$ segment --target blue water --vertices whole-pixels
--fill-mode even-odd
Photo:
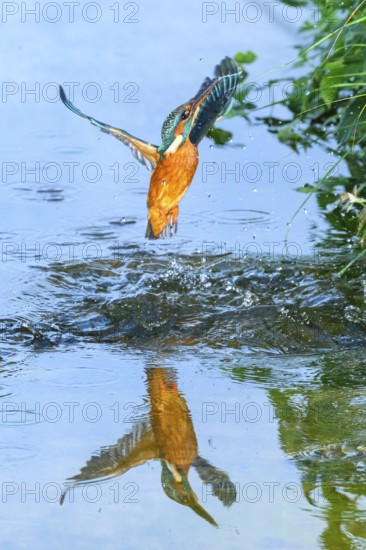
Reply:
[[[364,402],[364,279],[362,273],[347,281],[332,282],[330,275],[347,256],[348,246],[344,234],[341,248],[327,256],[318,253],[325,236],[333,232],[313,197],[289,228],[288,223],[304,196],[295,189],[325,173],[334,159],[319,149],[295,155],[252,116],[252,123],[236,117],[217,124],[233,133],[233,140],[221,148],[206,138],[200,146],[200,166],[181,206],[178,234],[170,241],[146,242],[144,236],[149,175],[120,143],[68,112],[55,95],[56,84],[74,83],[74,102],[82,111],[159,145],[161,125],[169,111],[192,96],[222,57],[251,49],[258,55],[248,78],[262,85],[270,78],[286,75],[285,69],[263,74],[293,58],[305,12],[295,24],[295,13],[274,5],[274,20],[265,4],[258,4],[259,14],[224,15],[220,4],[189,1],[119,4],[119,22],[114,22],[118,4],[89,7],[83,18],[81,6],[76,7],[73,23],[63,2],[47,9],[36,23],[24,5],[3,4],[0,44],[2,56],[1,148],[2,168],[0,237],[2,248],[1,277],[1,412],[2,516],[0,540],[6,548],[63,548],[74,544],[79,548],[186,548],[332,548],[341,528],[345,531],[342,548],[362,548],[364,496],[355,490],[364,480],[364,453],[361,422]],[[59,505],[65,482],[78,474],[88,460],[149,420],[148,373],[155,368],[173,368],[176,388],[170,391],[174,402],[187,404],[201,457],[227,474],[236,490],[235,502],[226,507],[201,480],[193,465],[188,478],[199,502],[218,524],[217,529],[189,508],[169,499],[162,489],[160,460],[148,460],[118,477],[78,487]],[[317,405],[328,406],[330,401],[348,420],[345,425],[311,413]],[[333,501],[323,488],[333,482],[339,499]],[[263,88],[257,107],[272,101]],[[289,419],[281,413],[284,404],[291,410]],[[322,468],[329,461],[330,479]],[[287,229],[291,246],[284,242]],[[317,495],[309,501],[307,490]]]

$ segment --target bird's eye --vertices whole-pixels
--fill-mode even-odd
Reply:
[[[182,113],[181,118],[181,120],[183,120],[187,119],[190,113],[190,111],[191,110],[187,109]]]

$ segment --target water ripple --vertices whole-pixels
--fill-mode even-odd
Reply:
[[[329,279],[329,268],[326,264],[314,267],[310,262],[294,263],[251,258],[235,259],[230,255],[160,256],[136,245],[127,245],[116,254],[111,248],[112,259],[99,258],[88,261],[50,263],[37,266],[24,292],[16,300],[30,311],[27,317],[0,321],[8,342],[22,342],[39,350],[70,343],[74,340],[99,343],[108,342],[133,343],[137,345],[160,346],[195,345],[201,343],[214,349],[227,348],[253,354],[263,353],[284,355],[316,353],[332,349],[365,346],[366,318],[363,308],[359,306],[363,299],[363,291],[360,283]],[[35,309],[33,297],[40,294],[43,296]],[[100,239],[108,238],[102,229],[98,235]]]

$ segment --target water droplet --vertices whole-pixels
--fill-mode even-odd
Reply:
[[[305,208],[304,207],[303,211],[306,216],[308,213],[307,209]]]
[[[242,146],[242,150],[246,150],[246,146]]]
[[[167,183],[166,180],[162,180],[162,184],[164,187]]]
[[[124,224],[126,222],[126,218],[124,217],[123,216],[120,220],[120,224]]]
[[[214,146],[211,144],[209,147],[211,150],[214,149]]]
[[[288,221],[286,225],[288,226],[286,227],[291,227],[291,223],[289,222]]]
[[[252,190],[254,194],[255,193],[258,191],[257,188],[254,187]]]

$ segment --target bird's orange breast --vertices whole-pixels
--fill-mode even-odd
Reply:
[[[198,163],[198,152],[196,147],[187,138],[184,144],[174,152],[170,152],[165,153],[163,159],[159,161],[152,175],[149,189],[147,202],[148,208],[157,207],[162,208],[166,215],[171,209],[178,205],[186,192],[194,176]]]
[[[162,459],[179,468],[187,475],[189,469],[193,461],[197,457],[198,451],[198,445],[189,409],[183,395],[181,395],[174,380],[169,379],[166,369],[158,368],[150,370],[149,377],[149,391],[151,406],[151,423],[154,434]]]

